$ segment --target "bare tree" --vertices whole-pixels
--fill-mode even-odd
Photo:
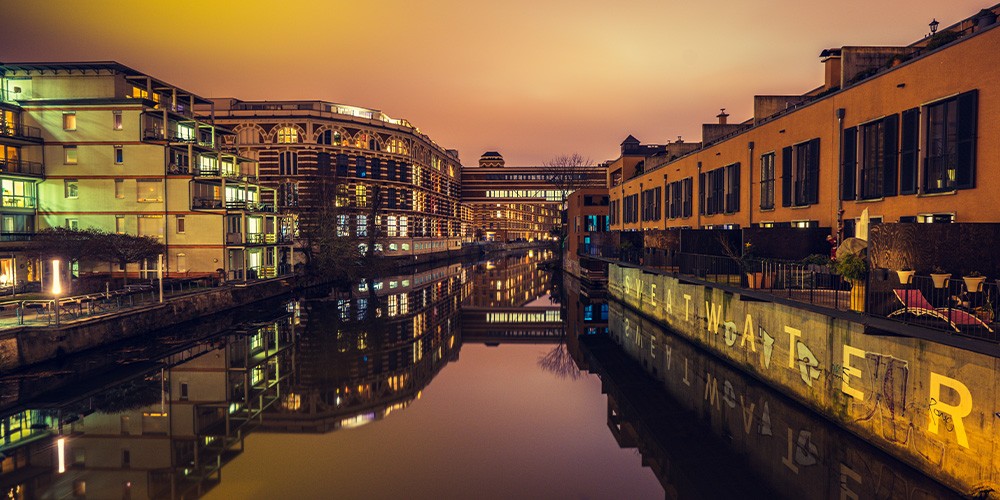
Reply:
[[[566,344],[561,341],[549,351],[540,357],[537,362],[539,367],[546,371],[550,372],[561,378],[567,378],[575,380],[581,377],[581,372],[569,352]]]
[[[591,160],[577,153],[559,155],[543,163],[544,171],[546,180],[561,192],[561,201],[564,203],[569,193],[587,185],[587,174],[593,165]]]

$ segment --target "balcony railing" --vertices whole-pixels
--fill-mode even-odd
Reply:
[[[0,242],[11,242],[30,241],[35,233],[31,232],[7,232],[5,233],[0,233]]]
[[[41,141],[41,130],[37,127],[29,126],[21,124],[16,124],[6,123],[0,127],[0,136],[37,141]]]
[[[273,204],[241,200],[235,200],[231,201],[227,201],[225,205],[227,210],[238,210],[256,212],[264,212],[271,213],[275,212],[275,208]]]
[[[237,232],[227,233],[226,240],[227,244],[232,245],[240,245],[244,244],[251,245],[262,245],[292,242],[289,236],[270,233],[249,233],[245,234]]]
[[[16,159],[0,158],[0,173],[11,173],[38,176],[44,176],[44,165],[41,163]]]
[[[192,209],[223,209],[224,207],[223,201],[219,199],[203,198],[196,197],[192,199]]]

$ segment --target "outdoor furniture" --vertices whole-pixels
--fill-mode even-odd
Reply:
[[[919,289],[894,289],[894,293],[904,307],[889,314],[888,317],[906,314],[911,314],[915,316],[930,316],[948,322],[955,331],[960,331],[960,326],[980,326],[993,333],[992,328],[973,314],[962,309],[950,308],[935,308],[925,297]]]

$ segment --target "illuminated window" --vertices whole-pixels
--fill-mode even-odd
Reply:
[[[64,164],[78,164],[78,152],[76,146],[64,146]]]
[[[122,111],[113,111],[113,130],[123,130],[123,118]]]
[[[77,130],[77,118],[75,112],[63,112],[63,129],[67,131],[73,131]]]
[[[294,127],[289,126],[285,126],[278,129],[277,136],[277,142],[280,144],[284,144],[299,143],[299,137],[298,130]]]
[[[137,202],[163,202],[163,184],[162,179],[137,179]]]
[[[114,188],[115,198],[119,199],[123,199],[125,197],[124,190],[124,179],[114,179]]]
[[[356,159],[356,176],[359,178],[363,178],[367,176],[366,161],[365,157],[359,156]]]
[[[409,150],[407,144],[401,139],[397,137],[392,137],[386,144],[385,151],[389,153],[402,154],[408,154]]]
[[[356,236],[367,236],[368,232],[367,221],[367,215],[357,215]]]
[[[370,145],[373,140],[370,135],[364,132],[360,132],[355,136],[354,143],[354,147],[362,149],[368,149]]]
[[[368,203],[367,194],[367,186],[361,185],[355,186],[355,207],[366,207]]]

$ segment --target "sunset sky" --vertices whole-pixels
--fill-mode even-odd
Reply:
[[[234,97],[244,99],[318,99],[378,109],[395,118],[406,118],[443,147],[459,149],[463,165],[474,165],[484,150],[500,150],[509,165],[539,164],[559,154],[578,152],[596,162],[618,157],[618,144],[630,133],[645,142],[700,139],[700,123],[712,122],[723,106],[736,122],[751,116],[753,94],[800,94],[822,83],[821,49],[846,45],[905,45],[926,35],[932,17],[947,26],[992,5],[981,0],[843,1],[820,4],[800,0],[608,1],[576,0],[470,2],[466,0],[378,0],[345,2],[338,0],[177,0],[162,3],[109,0],[0,0],[5,29],[0,30],[0,61],[115,60],[206,97]]]

